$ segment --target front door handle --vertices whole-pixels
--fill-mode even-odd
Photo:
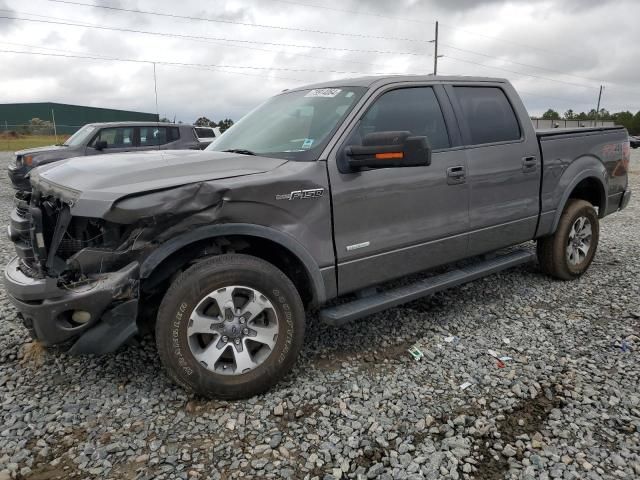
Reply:
[[[464,166],[453,166],[455,167],[450,167],[446,169],[447,175],[447,184],[452,185],[460,184],[466,182],[466,170]]]
[[[534,156],[526,156],[528,157],[523,157],[522,162],[522,171],[525,172],[532,172],[536,171],[537,167],[537,158]]]

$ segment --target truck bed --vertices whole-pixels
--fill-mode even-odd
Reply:
[[[555,209],[566,201],[565,195],[577,186],[577,181],[587,177],[601,179],[601,184],[607,186],[606,190],[600,191],[595,183],[589,185],[594,193],[592,204],[600,206],[598,216],[602,217],[617,210],[627,186],[625,159],[628,155],[628,136],[624,127],[597,127],[583,128],[560,129],[562,128],[538,130],[536,132],[542,159],[541,208],[541,218],[539,234],[551,233],[555,225],[546,221],[549,215],[555,215]]]
[[[563,135],[569,135],[573,136],[588,135],[592,134],[595,132],[603,132],[620,130],[624,130],[624,127],[620,126],[614,126],[612,127],[590,127],[568,128],[539,129],[536,130],[536,135],[539,137],[545,137]]]

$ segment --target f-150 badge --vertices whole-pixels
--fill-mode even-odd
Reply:
[[[324,192],[324,188],[315,189],[299,190],[293,191],[287,194],[280,194],[275,196],[276,200],[287,200],[304,199],[319,198],[323,196]]]

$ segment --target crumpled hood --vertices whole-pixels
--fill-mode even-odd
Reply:
[[[50,164],[34,170],[31,174],[31,182],[35,189],[48,194],[53,194],[72,203],[72,214],[81,216],[100,217],[120,198],[179,186],[204,181],[215,180],[267,172],[283,164],[285,160],[266,157],[252,156],[221,152],[193,150],[163,150],[132,153],[102,155],[73,158],[64,162]]]

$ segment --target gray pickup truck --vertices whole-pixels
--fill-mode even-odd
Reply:
[[[110,353],[136,334],[146,318],[153,322],[159,355],[170,376],[179,384],[202,395],[231,399],[254,395],[271,387],[291,369],[304,341],[305,311],[316,308],[321,321],[338,325],[537,258],[532,248],[506,248],[535,240],[539,267],[554,278],[569,280],[581,276],[590,265],[599,242],[599,219],[627,206],[630,196],[627,181],[630,149],[624,128],[589,128],[535,132],[523,105],[508,80],[464,77],[398,76],[359,78],[293,89],[275,96],[242,119],[204,151],[161,151],[149,153],[144,162],[129,154],[113,154],[107,162],[76,159],[35,169],[31,177],[33,193],[18,194],[8,233],[18,254],[5,270],[5,289],[28,329],[46,345],[61,344],[74,353]],[[430,275],[413,275],[442,266]]]
[[[190,125],[153,122],[110,122],[108,123],[93,123],[85,125],[62,144],[28,149],[15,152],[15,162],[8,165],[8,175],[15,189],[20,190],[31,190],[28,174],[35,167],[75,157],[109,154],[127,152],[138,152],[162,149],[203,149],[211,143],[211,139],[203,140],[196,136],[195,128]]]

